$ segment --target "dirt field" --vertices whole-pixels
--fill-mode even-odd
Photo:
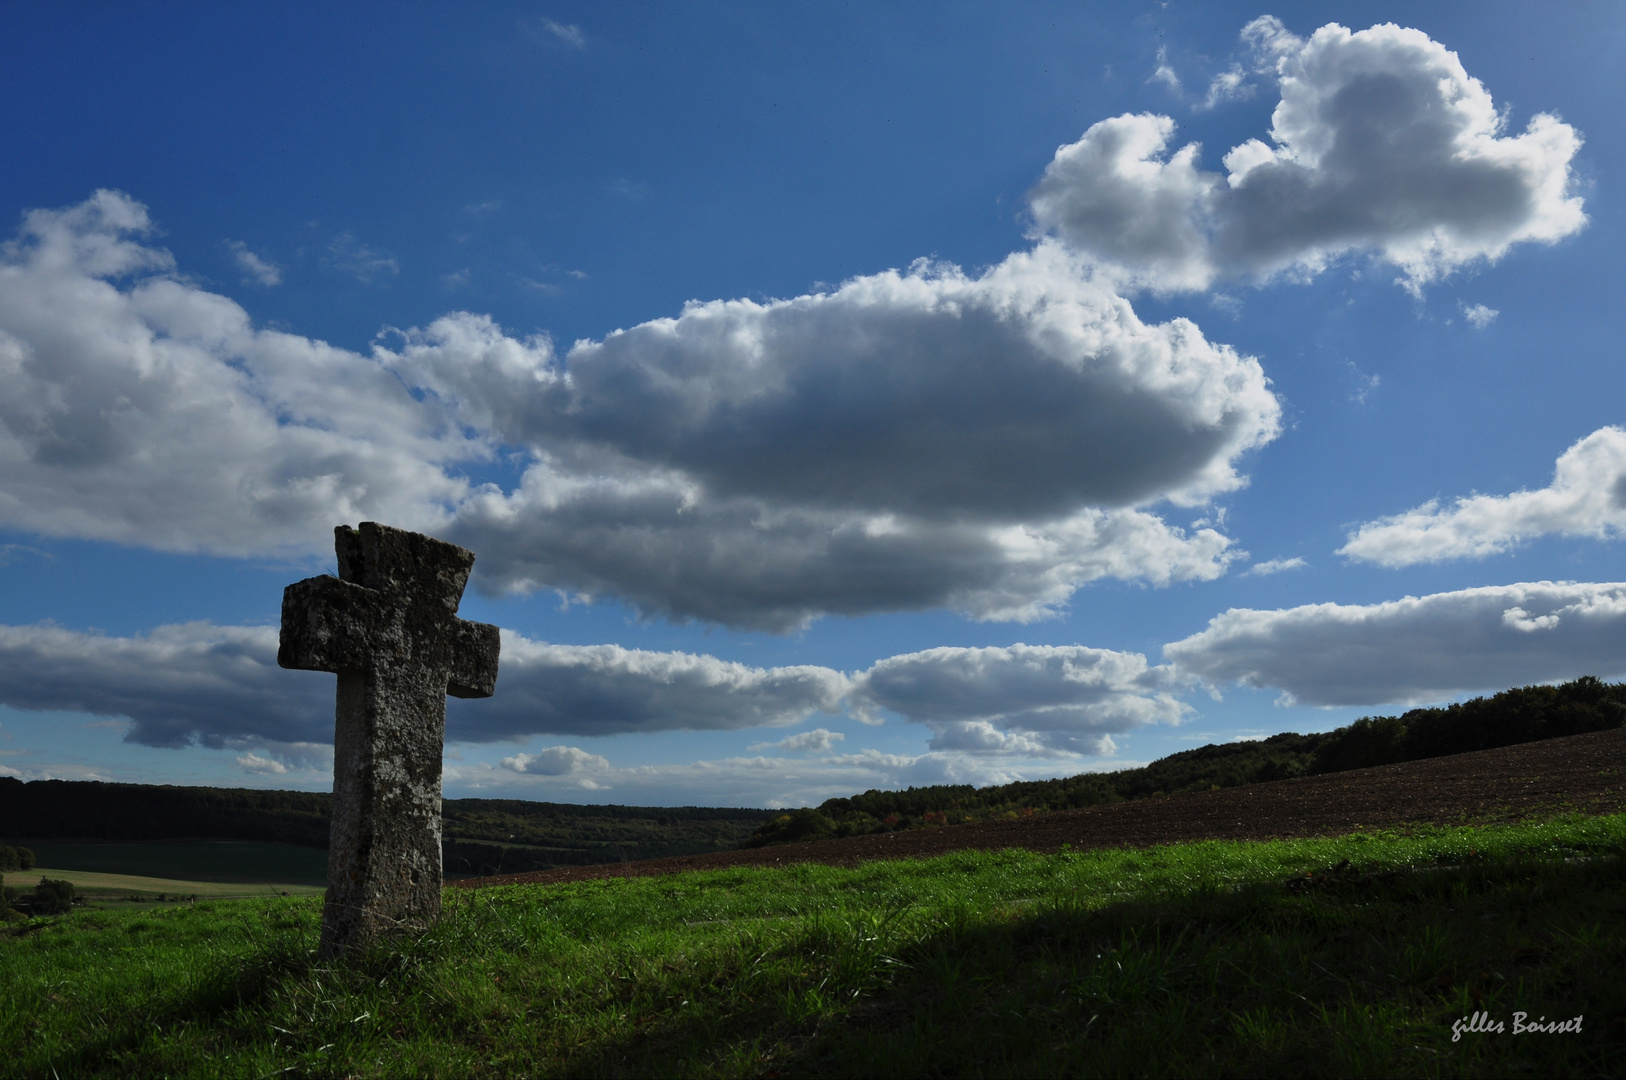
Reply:
[[[741,866],[782,866],[806,861],[848,866],[869,860],[930,856],[967,848],[991,849],[1015,847],[1052,852],[1067,843],[1076,849],[1149,845],[1203,839],[1264,839],[1338,834],[1405,824],[1511,820],[1567,810],[1601,813],[1626,811],[1626,728],[1397,765],[1038,815],[1025,820],[940,827],[756,849],[457,881],[455,887],[473,888],[516,883],[549,883]]]

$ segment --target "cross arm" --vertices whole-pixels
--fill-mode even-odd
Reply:
[[[357,672],[373,666],[381,652],[404,648],[399,614],[377,591],[324,574],[289,585],[284,591],[278,661],[283,668],[336,672]]]
[[[482,698],[494,695],[500,644],[499,628],[493,625],[458,619],[454,621],[450,668],[447,692],[452,696],[462,698]]]

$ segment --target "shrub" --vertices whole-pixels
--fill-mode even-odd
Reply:
[[[759,828],[753,836],[739,846],[743,848],[764,846],[828,838],[836,832],[835,824],[818,811],[810,808],[804,808],[777,816]]]
[[[70,881],[51,879],[42,877],[34,889],[33,906],[33,914],[63,914],[69,911],[74,899],[74,886]]]

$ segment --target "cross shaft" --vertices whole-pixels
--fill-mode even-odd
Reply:
[[[427,926],[439,916],[441,904],[441,778],[446,696],[485,697],[494,693],[499,645],[497,627],[461,619],[455,614],[475,558],[467,549],[415,533],[364,521],[358,530],[343,525],[335,530],[339,575],[306,579],[285,589],[278,663],[283,667],[337,673],[334,798],[329,858],[329,887],[323,916],[322,953],[337,956],[396,929]]]

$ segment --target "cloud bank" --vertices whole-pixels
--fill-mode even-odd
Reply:
[[[79,712],[132,719],[126,740],[151,746],[178,748],[196,741],[218,749],[248,738],[285,743],[332,742],[332,679],[298,679],[276,667],[277,630],[266,627],[218,626],[204,622],[161,626],[143,635],[120,637],[69,630],[51,625],[0,626],[0,702],[16,709]]]
[[[1557,460],[1553,483],[1536,491],[1523,490],[1502,496],[1480,495],[1459,498],[1447,508],[1434,499],[1407,512],[1361,525],[1338,552],[1352,559],[1393,567],[1500,554],[1539,536],[1556,535],[1614,539],[1626,532],[1626,429],[1610,426],[1591,433],[1566,450]]]
[[[933,649],[884,659],[855,678],[850,698],[863,717],[887,709],[933,730],[932,750],[1037,754],[1063,752],[1096,755],[1113,752],[1112,735],[1149,722],[1178,723],[1190,709],[1167,692],[1171,682],[1166,670],[1149,668],[1143,655],[1077,646],[1032,646],[1018,644],[1007,647]]]
[[[1057,236],[1107,266],[1124,282],[1162,291],[1204,289],[1223,279],[1263,279],[1285,273],[1309,277],[1345,253],[1368,252],[1398,268],[1412,292],[1466,264],[1498,259],[1517,242],[1552,243],[1581,229],[1586,221],[1569,166],[1582,141],[1576,130],[1550,114],[1537,113],[1519,135],[1504,134],[1505,121],[1486,89],[1466,72],[1456,54],[1417,30],[1385,24],[1355,33],[1333,22],[1304,40],[1288,33],[1279,21],[1265,16],[1242,33],[1280,88],[1268,143],[1250,138],[1223,154],[1224,175],[1200,168],[1200,145],[1191,142],[1171,152],[1174,120],[1154,114],[1123,115],[1094,124],[1079,141],[1061,147],[1028,198],[1038,234]],[[1234,74],[1232,90],[1218,83],[1214,104],[1242,86]]]
[[[514,339],[485,317],[455,312],[366,357],[293,334],[255,329],[241,307],[178,276],[169,254],[142,241],[153,227],[142,205],[106,190],[76,208],[28,213],[20,237],[0,251],[0,478],[0,527],[181,551],[244,555],[326,553],[332,522],[374,519],[453,538],[481,553],[476,582],[486,589],[616,595],[650,613],[784,631],[822,615],[951,607],[977,619],[1034,619],[1057,609],[1083,584],[1105,576],[1162,583],[1218,577],[1236,553],[1218,530],[1172,528],[1148,506],[1197,504],[1243,485],[1238,459],[1277,435],[1281,410],[1257,361],[1210,342],[1186,319],[1151,326],[1063,246],[1046,241],[976,276],[935,264],[855,278],[835,290],[781,301],[692,303],[680,314],[578,344],[560,358],[546,338]],[[520,463],[511,488],[471,484],[463,470],[499,458]]]
[[[282,670],[276,663],[278,631],[270,627],[220,626],[199,622],[159,627],[142,636],[118,637],[64,629],[53,625],[0,626],[0,703],[19,709],[80,712],[133,719],[126,741],[161,747],[180,747],[196,742],[219,748],[250,738],[279,744],[332,743],[334,680],[323,674]],[[816,712],[837,713],[849,683],[845,675],[823,667],[754,668],[704,655],[630,650],[612,645],[580,646],[549,645],[504,632],[498,696],[475,703],[453,700],[448,711],[448,741],[485,742],[545,734],[605,735],[662,730],[724,730],[796,724]]]
[[[1611,678],[1626,673],[1626,584],[1536,582],[1453,591],[1371,605],[1318,604],[1278,610],[1232,609],[1213,619],[1204,631],[1164,647],[1164,657],[1181,673],[1217,684],[1234,682],[1253,687],[1281,689],[1296,703],[1326,706],[1416,704],[1443,700],[1460,694],[1498,690],[1514,685],[1565,680],[1588,674]]]
[[[934,732],[930,751],[1008,756],[1101,755],[1114,750],[1110,735],[1145,723],[1178,722],[1189,709],[1173,697],[1169,671],[1150,668],[1142,655],[1081,647],[942,648],[888,658],[853,676],[815,665],[759,668],[698,654],[542,643],[504,631],[498,695],[488,700],[448,702],[447,740],[464,744],[523,740],[536,735],[597,736],[664,731],[711,731],[794,726],[817,714],[851,713],[873,725],[891,711]],[[274,772],[273,760],[310,757],[311,748],[331,743],[334,681],[325,675],[278,669],[276,629],[189,623],[124,638],[49,626],[0,626],[0,703],[19,709],[81,712],[132,719],[125,741],[174,749],[191,744],[250,750],[239,763],[251,772]],[[818,727],[755,747],[798,753],[828,753],[846,736]],[[553,759],[534,758],[508,762],[509,771],[542,775]]]
[[[887,790],[938,784],[990,785],[1069,774],[1079,768],[1073,761],[1021,761],[1005,756],[943,752],[893,754],[870,750],[855,753],[806,756],[752,755],[657,765],[623,766],[575,747],[557,746],[507,758],[498,764],[447,761],[444,778],[449,797],[494,797],[572,800],[591,790],[594,801],[656,806],[727,805],[783,808],[816,805],[826,799],[869,789]]]
[[[698,654],[630,650],[614,645],[572,646],[534,642],[511,632],[503,633],[499,695],[486,701],[452,703],[448,712],[448,737],[474,743],[541,733],[595,736],[664,730],[727,730],[797,724],[815,712],[839,713],[848,679],[832,669],[809,665],[763,669]]]

